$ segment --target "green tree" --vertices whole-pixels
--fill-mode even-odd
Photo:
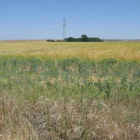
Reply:
[[[83,34],[82,36],[81,34],[82,42],[87,42],[88,40],[88,39],[87,35]]]

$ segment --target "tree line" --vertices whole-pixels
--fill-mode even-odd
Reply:
[[[66,42],[103,42],[103,40],[101,40],[101,39],[97,37],[93,37],[89,38],[88,36],[84,34],[85,35],[81,35],[81,38],[77,38],[71,37],[65,39]]]
[[[72,37],[66,38],[63,40],[57,40],[49,39],[45,41],[49,42],[104,42],[104,41],[97,37],[93,37],[89,38],[87,35],[83,34],[82,36],[81,34],[81,38],[76,38]]]

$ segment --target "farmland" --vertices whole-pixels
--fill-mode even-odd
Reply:
[[[119,60],[140,60],[140,43],[136,42],[137,43],[132,42],[126,43],[128,42],[109,43],[108,42],[100,43],[89,43],[91,42],[85,43],[81,42],[81,43],[60,43],[32,42],[9,42],[1,43],[0,44],[0,55],[11,55],[15,56],[19,55],[26,56],[34,56],[44,58],[50,58],[57,59],[55,58],[76,57],[88,59],[92,59],[97,60],[105,58],[113,58]]]
[[[69,43],[27,42],[2,42],[0,45],[0,92],[1,96],[0,101],[0,139],[5,140],[32,140],[58,139],[75,140],[83,139],[116,140],[125,139],[129,140],[136,139],[140,139],[140,68],[140,43],[129,43],[125,42],[109,43]]]

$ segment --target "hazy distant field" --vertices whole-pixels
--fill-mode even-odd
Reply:
[[[105,43],[106,42],[100,43],[57,43],[37,42],[9,42],[7,43],[0,43],[0,54],[3,55],[18,55],[31,56],[35,56],[48,58],[57,58],[72,57],[76,57],[92,59],[93,59],[114,58],[120,60],[133,60],[135,59],[140,60],[140,43],[130,43],[125,42]]]
[[[140,58],[140,43],[58,43],[36,42],[7,42],[5,43],[0,43],[0,121],[0,139],[3,140],[71,140],[140,140]]]

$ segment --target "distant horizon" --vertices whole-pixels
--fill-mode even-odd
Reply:
[[[50,39],[13,39],[13,40],[8,40],[8,39],[5,39],[5,40],[0,40],[1,43],[2,41],[9,41],[10,42],[10,41],[45,41]],[[135,41],[136,40],[136,41],[140,41],[140,39],[102,39],[101,37],[100,39],[102,39],[102,40],[110,40],[110,41],[113,41],[113,40],[119,41],[120,40],[121,41],[122,40],[122,41],[125,41],[126,40],[126,41]],[[63,40],[63,39],[52,39],[52,40]],[[51,39],[51,38],[50,38]]]

